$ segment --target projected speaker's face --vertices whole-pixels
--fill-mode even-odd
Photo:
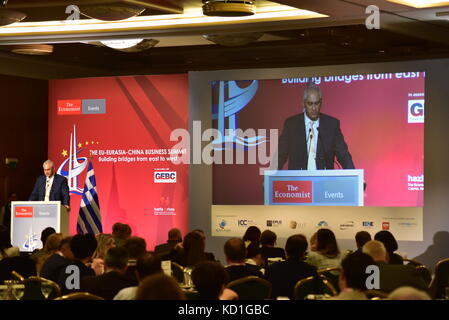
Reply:
[[[316,90],[307,90],[304,100],[304,110],[306,114],[310,119],[314,121],[318,119],[320,113],[321,103],[321,98],[319,92]]]

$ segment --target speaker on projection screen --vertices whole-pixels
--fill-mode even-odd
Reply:
[[[40,237],[43,230],[48,227],[53,227],[58,232],[68,236],[69,217],[67,210],[59,201],[13,201],[11,204],[11,241],[13,246],[17,246],[21,252],[32,252],[43,247]]]

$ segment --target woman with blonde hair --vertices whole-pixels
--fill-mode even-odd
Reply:
[[[60,244],[63,237],[62,233],[52,233],[47,239],[44,246],[42,254],[39,256],[36,262],[36,268],[37,274],[40,274],[43,265],[45,261],[59,250]]]
[[[112,235],[108,234],[101,233],[96,236],[97,242],[97,248],[94,253],[92,257],[93,261],[91,267],[95,270],[96,275],[100,275],[104,273],[104,261],[107,252],[110,248],[115,247],[115,241]]]

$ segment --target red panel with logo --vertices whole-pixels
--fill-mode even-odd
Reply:
[[[33,207],[26,207],[18,206],[16,207],[15,208],[15,217],[18,218],[26,218],[33,217],[34,212]]]
[[[312,181],[273,181],[272,202],[275,203],[311,203],[313,198],[312,191]]]
[[[80,100],[58,100],[57,103],[57,114],[60,115],[74,115],[81,114],[82,108],[82,101]]]

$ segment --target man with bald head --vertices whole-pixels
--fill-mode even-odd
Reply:
[[[43,164],[44,175],[39,176],[36,182],[33,190],[28,200],[31,201],[61,201],[61,204],[65,206],[69,211],[70,207],[70,199],[68,183],[66,178],[60,175],[55,173],[54,164],[52,160],[46,160]]]
[[[340,128],[340,121],[333,117],[321,113],[322,99],[321,89],[311,81],[304,90],[303,101],[303,113],[298,114],[288,118],[285,122],[282,134],[279,139],[278,148],[278,168],[280,171],[288,160],[288,170],[303,170],[334,169],[334,164],[336,158],[343,169],[354,169],[355,167],[350,153]]]

